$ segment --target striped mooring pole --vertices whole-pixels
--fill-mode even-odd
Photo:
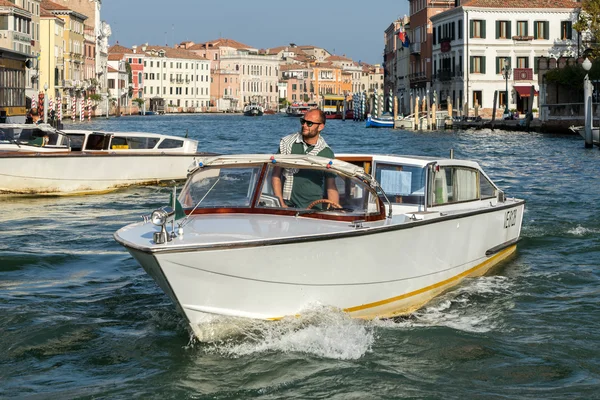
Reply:
[[[76,114],[76,100],[75,96],[72,96],[71,99],[71,116],[72,122],[75,122]]]

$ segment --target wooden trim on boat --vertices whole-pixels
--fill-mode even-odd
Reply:
[[[373,222],[385,219],[385,212],[381,212],[377,215],[346,215],[334,214],[331,212],[322,212],[316,211],[312,213],[304,210],[279,208],[275,209],[254,207],[237,207],[233,208],[200,208],[193,210],[192,215],[225,214],[256,214],[273,215],[321,219],[342,222],[352,222],[356,221]],[[184,210],[186,215],[190,215],[189,210]]]

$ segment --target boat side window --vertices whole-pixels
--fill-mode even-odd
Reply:
[[[110,148],[114,150],[117,149],[128,149],[129,147],[127,143],[127,139],[124,137],[113,137],[111,141],[111,143]]]
[[[478,200],[479,198],[478,171],[474,169],[463,167],[436,167],[433,172],[432,183],[432,189],[429,198],[433,200],[431,205],[439,205],[469,201]]]
[[[407,204],[424,205],[426,169],[419,166],[387,164],[388,163],[377,163],[375,168],[376,174],[376,179],[392,203],[400,203]]]
[[[483,199],[492,198],[496,197],[496,189],[493,184],[489,181],[485,175],[480,172],[479,173],[479,182],[481,198]]]
[[[82,151],[85,138],[85,134],[68,134],[70,145],[71,151]]]
[[[90,150],[94,151],[101,150],[106,150],[108,146],[109,137],[103,134],[96,134],[94,133],[89,135],[87,141],[85,145],[85,150]]]
[[[158,148],[161,149],[168,149],[179,148],[183,147],[183,142],[182,140],[170,139],[165,139],[159,144]]]
[[[241,167],[223,168],[209,167],[201,169],[196,172],[189,178],[180,195],[179,200],[184,208],[191,209],[195,207],[200,208],[230,208],[250,207],[256,184],[262,166],[249,166],[247,167]]]
[[[378,213],[379,207],[375,196],[370,196],[371,192],[366,184],[357,178],[343,176],[330,169],[314,168],[281,168],[281,179],[284,187],[287,179],[293,178],[291,198],[285,200],[289,208],[304,208],[313,201],[327,198],[327,193],[325,182],[326,177],[334,177],[336,186],[339,196],[339,204],[346,213],[359,213],[364,214],[369,212]],[[280,201],[273,191],[272,180],[274,174],[279,166],[270,164],[261,191],[257,207],[272,208],[281,207]],[[293,201],[302,202],[299,206]],[[315,205],[315,208],[324,207],[321,205]],[[303,192],[294,194],[294,190]]]
[[[153,149],[159,141],[159,138],[149,137],[136,137],[130,136],[132,137],[126,137],[127,143],[130,149]]]

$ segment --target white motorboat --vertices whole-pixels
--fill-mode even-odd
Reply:
[[[114,132],[71,130],[58,131],[47,125],[0,125],[0,195],[50,195],[99,193],[131,185],[142,184],[152,184],[163,181],[180,180],[187,178],[188,168],[194,161],[206,155],[197,152],[198,141],[192,139],[151,133],[129,132]]]
[[[258,104],[256,103],[250,103],[244,107],[243,112],[245,116],[262,116],[264,113],[264,108]]]
[[[514,253],[520,234],[525,201],[516,199],[507,199],[476,162],[442,158],[366,155],[342,155],[333,160],[318,157],[287,155],[235,155],[211,157],[192,171],[175,204],[156,210],[142,222],[131,224],[117,231],[114,236],[135,258],[171,298],[192,326],[223,316],[270,320],[302,314],[302,310],[315,304],[335,307],[359,318],[391,317],[413,312],[434,297],[467,277],[481,275]],[[283,207],[273,191],[271,180],[278,167],[299,176],[334,177],[340,200],[318,199],[304,207]]]
[[[600,146],[600,128],[598,127],[592,127],[592,144]],[[579,135],[585,139],[585,127],[583,126],[571,126],[569,129],[574,132],[579,134]]]

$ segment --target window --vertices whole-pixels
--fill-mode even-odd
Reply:
[[[482,91],[473,91],[473,102],[472,106],[475,107],[476,105],[480,107],[482,106]]]
[[[495,193],[493,185],[484,177],[485,182],[481,182],[480,173],[476,170],[464,167],[441,167],[433,173],[433,183],[429,197],[429,202],[431,206],[440,205],[468,201],[479,200],[478,183],[482,183],[486,186],[480,188],[485,191],[487,197],[494,197],[489,195],[490,192]]]
[[[484,20],[471,20],[470,23],[470,38],[486,38],[486,21]]]
[[[502,74],[505,66],[505,63],[507,63],[510,70],[511,65],[511,61],[510,58],[504,57],[496,57],[496,74]]]
[[[517,21],[517,36],[528,36],[528,25],[527,21]]]
[[[499,96],[498,97],[498,102],[499,108],[505,109],[507,107],[506,100],[507,98],[507,94],[505,90],[503,90],[498,92]]]
[[[549,22],[547,21],[534,21],[533,25],[534,27],[534,36],[533,34],[534,39],[541,40],[548,40],[549,38]]]
[[[561,21],[561,39],[564,40],[568,40],[572,39],[572,22],[570,21]]]
[[[496,39],[510,39],[511,37],[511,22],[509,21],[496,21]]]
[[[424,204],[424,194],[426,172],[424,168],[415,166],[405,165],[382,164],[378,163],[376,170],[376,180],[381,183],[382,188],[392,203]]]
[[[470,73],[477,73],[484,74],[486,73],[485,64],[485,56],[471,56],[470,59]]]
[[[540,57],[534,57],[533,73],[536,74],[538,73],[539,67],[539,63]]]
[[[529,57],[517,57],[517,61],[516,68],[529,68]]]
[[[160,149],[175,148],[179,148],[183,147],[183,141],[174,139],[165,139],[159,144],[158,148]]]
[[[458,39],[462,39],[463,37],[463,20],[459,20],[458,23]]]

